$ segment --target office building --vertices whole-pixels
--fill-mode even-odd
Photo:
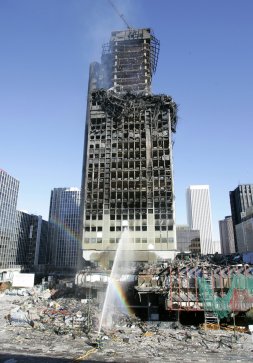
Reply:
[[[0,169],[0,269],[11,269],[20,270],[28,272],[36,272],[44,269],[41,267],[47,263],[47,222],[43,220],[41,216],[32,215],[24,212],[16,210],[17,204],[19,185],[19,181],[9,175],[4,171]]]
[[[201,254],[210,254],[214,253],[214,246],[212,236],[212,229],[211,206],[209,189],[209,185],[191,185],[187,190],[186,198],[187,202],[187,210],[188,224],[192,229],[196,229],[200,231],[200,236]]]
[[[230,216],[226,216],[224,220],[219,221],[220,242],[221,244],[221,253],[224,254],[230,254],[235,253],[235,247],[234,234],[232,217]]]
[[[16,262],[17,248],[16,218],[16,210],[18,194],[19,186],[19,181],[14,178],[8,174],[3,170],[0,169],[0,269],[10,268],[14,268],[18,267]]]
[[[17,254],[16,263],[21,266],[22,271],[27,272],[35,272],[42,271],[47,263],[47,242],[48,222],[43,220],[41,216],[26,213],[22,211],[17,211],[16,214],[17,242]]]
[[[191,229],[188,225],[177,225],[176,228],[177,246],[177,250],[181,252],[190,252],[194,254],[199,254],[201,253],[200,242],[200,231]]]
[[[151,81],[157,66],[159,43],[150,29],[128,29],[128,30],[112,32],[110,42],[103,47],[101,63],[92,63],[90,69],[88,101],[82,179],[82,200],[81,204],[82,226],[82,246],[84,259],[108,266],[112,263],[123,229],[128,228],[129,237],[124,249],[134,251],[135,261],[146,261],[173,257],[176,249],[176,237],[173,176],[172,135],[176,130],[177,116],[177,106],[169,95],[152,95],[151,90]]]
[[[56,270],[60,272],[73,272],[77,268],[78,260],[78,255],[80,251],[79,229],[80,223],[80,189],[71,187],[73,188],[54,188],[51,192],[48,233],[49,253],[49,261],[52,270]]]
[[[247,208],[241,220],[241,223],[239,223],[235,226],[237,242],[237,252],[242,253],[253,252],[253,206],[252,206],[248,208]]]
[[[231,212],[232,216],[234,230],[235,246],[236,251],[239,251],[238,247],[236,229],[236,225],[240,224],[245,216],[246,214],[246,210],[252,206],[253,206],[253,184],[241,184],[235,189],[229,193],[230,199]]]

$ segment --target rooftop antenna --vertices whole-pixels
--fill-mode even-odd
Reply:
[[[122,13],[121,15],[119,11],[113,2],[112,0],[108,0],[108,1],[115,11],[119,16],[125,24],[126,25],[128,29],[132,29],[127,22],[123,14]]]

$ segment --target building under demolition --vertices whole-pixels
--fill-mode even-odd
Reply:
[[[251,263],[252,253],[243,255],[235,254],[226,256],[217,254],[199,257],[194,257],[189,254],[179,254],[174,261],[166,266],[147,266],[140,270],[138,274],[138,281],[135,288],[138,292],[141,301],[148,302],[150,306],[149,311],[154,311],[157,313],[164,310],[168,312],[167,319],[171,313],[175,313],[180,320],[180,314],[187,313],[187,318],[189,322],[189,313],[195,313],[195,320],[198,313],[202,313],[205,323],[217,323],[224,318],[230,318],[232,314],[244,313],[253,308],[253,268]]]
[[[127,228],[130,232],[125,248],[134,251],[134,261],[151,261],[173,257],[176,249],[176,240],[172,154],[172,134],[176,131],[177,117],[177,106],[169,95],[152,95],[151,90],[151,81],[157,65],[159,49],[159,43],[150,29],[128,29],[128,30],[112,32],[110,42],[103,47],[101,63],[91,63],[90,70],[82,180],[82,220],[81,227],[83,255],[84,259],[93,261],[108,267],[112,263],[123,228]]]
[[[144,264],[126,274],[119,275],[117,282],[127,298],[128,305],[136,314],[144,320],[176,320],[188,324],[197,324],[202,323],[219,325],[221,321],[229,321],[233,315],[237,319],[246,319],[247,316],[252,317],[253,307],[253,253],[225,255],[216,254],[203,256],[181,253],[171,262]],[[87,269],[76,274],[76,284],[85,288],[87,298],[96,298],[102,306],[104,299],[105,291],[110,278],[110,271],[93,270]],[[120,309],[115,305],[114,310]]]

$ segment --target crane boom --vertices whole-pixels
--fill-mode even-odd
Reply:
[[[127,22],[123,14],[121,14],[115,5],[112,0],[108,0],[108,1],[115,11],[119,16],[125,24],[129,30],[130,28],[131,30],[131,28]]]

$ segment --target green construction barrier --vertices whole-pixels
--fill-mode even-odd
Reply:
[[[222,297],[217,296],[217,294],[211,287],[211,283],[203,277],[198,277],[199,295],[199,299],[203,304],[204,310],[209,311],[215,312],[220,319],[225,318],[235,310],[238,303],[237,299],[238,292],[244,295],[244,299],[247,299],[248,296],[253,305],[253,277],[248,277],[241,274],[234,275],[231,279],[231,286],[227,292],[226,296]]]

